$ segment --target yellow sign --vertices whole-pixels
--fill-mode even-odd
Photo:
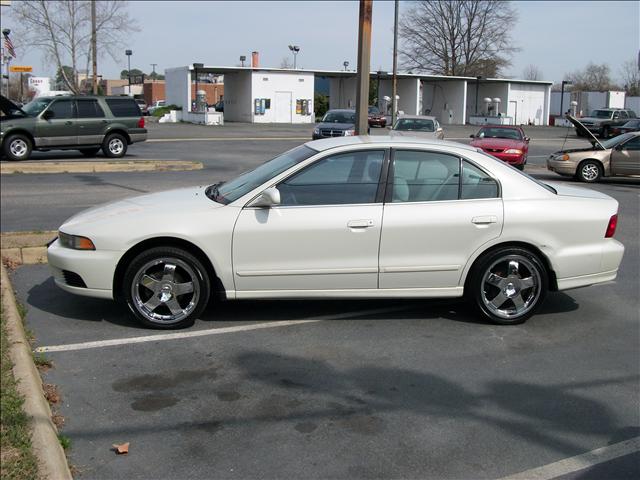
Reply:
[[[10,72],[32,72],[33,68],[30,66],[21,66],[15,65],[17,66],[10,66]]]

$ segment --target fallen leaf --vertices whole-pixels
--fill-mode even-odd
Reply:
[[[117,454],[128,454],[130,442],[127,442],[119,445],[117,444],[113,444],[112,446],[116,453]]]

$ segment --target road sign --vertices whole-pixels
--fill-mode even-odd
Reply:
[[[30,66],[23,66],[15,65],[9,67],[10,72],[21,72],[25,73],[28,72],[32,72],[33,68]]]

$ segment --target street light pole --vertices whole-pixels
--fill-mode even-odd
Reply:
[[[397,100],[397,55],[398,33],[399,0],[395,0],[394,25],[393,59],[392,86],[392,125],[396,125],[395,124],[397,117],[397,111],[398,107]]]
[[[92,58],[92,68],[93,72],[92,87],[92,91],[93,95],[98,95],[97,68],[97,38],[96,15],[96,0],[91,0],[91,19],[92,25],[91,36]]]
[[[288,48],[292,51],[294,59],[294,65],[293,67],[295,71],[297,65],[296,61],[297,55],[300,50],[300,47],[296,45],[289,45]]]
[[[195,103],[196,107],[195,111],[199,113],[200,109],[198,103],[198,68],[202,69],[205,65],[202,63],[193,63],[194,72],[195,78]]]
[[[131,72],[130,63],[130,59],[132,54],[132,50],[128,49],[124,51],[128,58],[128,69],[127,74],[128,72],[128,92],[129,96],[133,96],[131,94],[131,75],[130,70]]]
[[[368,130],[368,106],[370,75],[371,32],[372,28],[372,10],[373,0],[360,0],[359,11],[358,59],[357,66],[356,116],[355,131],[355,135],[367,134]]]
[[[347,67],[349,66],[349,62],[348,61],[344,61],[343,63],[344,69],[344,71],[347,71]]]

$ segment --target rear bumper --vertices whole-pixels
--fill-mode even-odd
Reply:
[[[615,279],[624,254],[624,245],[615,239],[606,239],[601,249],[600,262],[600,271],[588,274],[570,277],[558,278],[557,280],[558,290],[563,290],[587,286],[599,283],[610,281]]]
[[[131,140],[131,143],[136,143],[146,141],[147,137],[147,132],[146,128],[137,128],[133,129],[129,129],[128,133]]]

